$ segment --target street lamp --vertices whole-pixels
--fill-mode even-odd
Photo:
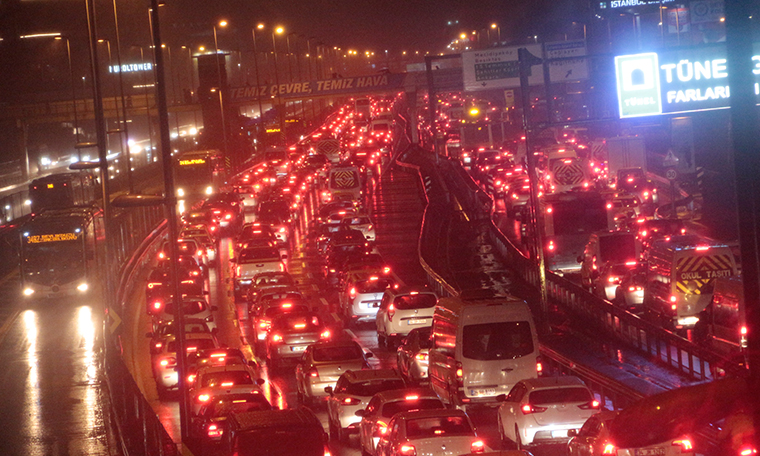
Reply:
[[[501,43],[500,32],[500,28],[499,24],[495,23],[492,23],[490,26],[491,29],[495,29],[497,34],[497,45],[500,45]]]
[[[263,117],[262,98],[263,94],[259,93],[258,89],[261,85],[258,62],[258,56],[256,36],[256,30],[263,30],[265,26],[263,23],[259,23],[252,30],[253,45],[254,59],[255,70],[257,89],[258,104],[259,110],[259,133],[263,127]]]
[[[223,97],[223,90],[220,66],[219,57],[219,52],[217,36],[217,24],[213,26],[214,41],[219,88],[219,100],[222,128],[224,155],[227,163],[231,163],[231,158],[229,155],[225,117]],[[226,27],[229,23],[225,20],[221,20],[218,24],[220,28]]]
[[[282,26],[277,26],[279,27],[274,28],[272,33],[273,51],[274,64],[275,74],[275,80],[278,103],[280,106],[277,110],[278,111],[278,115],[280,134],[281,140],[284,136],[284,107],[282,106],[282,101],[280,93],[279,80],[277,65],[276,37],[276,34],[283,34],[285,30]]]

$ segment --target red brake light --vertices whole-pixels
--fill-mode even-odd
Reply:
[[[423,353],[417,353],[415,356],[416,359],[422,361],[424,361],[428,359],[428,353],[421,352]]]
[[[608,442],[604,444],[602,454],[608,455],[612,455],[616,453],[616,448],[614,444]]]
[[[484,453],[485,449],[485,445],[483,441],[481,440],[476,440],[471,443],[471,453]]]
[[[349,294],[352,298],[356,296],[356,289],[357,288],[353,287],[349,290]]]
[[[399,446],[399,454],[403,456],[416,456],[416,450],[415,446],[407,444],[406,444]]]
[[[391,303],[388,307],[388,317],[391,322],[395,313],[395,309],[393,304]]]
[[[208,437],[212,438],[221,436],[223,432],[223,430],[216,424],[209,424],[208,428],[207,429],[207,433]]]
[[[310,376],[314,378],[318,378],[319,376],[318,370],[316,368],[312,368],[309,373]]]
[[[211,398],[210,394],[205,393],[197,396],[198,403],[199,402],[206,402],[210,400]]]
[[[547,409],[546,407],[542,407],[534,406],[530,404],[524,404],[521,408],[522,414],[526,415],[534,413],[540,413],[546,411]]]
[[[385,435],[387,432],[387,423],[384,422],[379,420],[375,425],[374,430],[374,435],[379,437],[380,436]]]
[[[320,338],[323,339],[329,339],[331,335],[331,333],[329,330],[325,330],[320,334]]]
[[[600,402],[594,399],[595,400],[593,400],[589,402],[578,406],[578,408],[585,410],[592,409],[599,409],[600,405]]]
[[[357,405],[361,403],[361,400],[356,398],[347,397],[342,400],[344,405]]]
[[[282,342],[283,338],[280,334],[273,334],[272,337],[272,342]]]
[[[680,446],[681,448],[681,452],[690,452],[693,448],[692,442],[687,438],[681,438],[683,439],[674,440],[671,444],[674,446]]]

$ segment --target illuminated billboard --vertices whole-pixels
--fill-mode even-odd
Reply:
[[[615,66],[619,113],[621,118],[625,118],[721,109],[729,107],[730,89],[728,83],[728,68],[725,45],[715,45],[706,47],[619,56],[615,57]],[[756,78],[755,87],[755,94],[760,96],[760,53],[757,45],[752,60],[754,65],[752,71]]]

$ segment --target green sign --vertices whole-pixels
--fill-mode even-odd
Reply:
[[[620,118],[647,116],[662,114],[662,105],[660,93],[660,84],[658,58],[657,53],[644,53],[640,54],[620,56],[615,57],[615,65],[618,96]]]

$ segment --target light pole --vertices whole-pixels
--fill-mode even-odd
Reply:
[[[272,32],[273,52],[275,75],[276,92],[279,107],[277,108],[279,124],[280,134],[280,139],[284,138],[284,108],[282,105],[282,101],[280,93],[279,80],[277,65],[276,36],[276,34],[283,34],[285,29],[281,26],[275,27]]]
[[[492,30],[495,29],[497,34],[497,46],[501,44],[500,32],[500,28],[499,24],[495,23],[493,23],[489,26]]]
[[[229,172],[231,167],[231,158],[229,155],[229,150],[228,146],[224,107],[222,81],[219,57],[219,52],[217,36],[217,23],[213,25],[213,29],[215,52],[219,88],[218,86],[220,112],[222,128],[223,142],[224,153],[227,171]],[[226,20],[221,20],[218,24],[220,28],[225,28],[228,24]]]
[[[259,116],[259,133],[261,133],[263,126],[263,113],[262,100],[263,94],[259,93],[259,89],[262,85],[260,79],[258,61],[258,56],[256,36],[256,30],[263,30],[265,26],[261,23],[259,23],[252,30],[254,61],[256,79],[257,89],[256,91],[258,100]],[[260,138],[262,136],[259,134]]]

